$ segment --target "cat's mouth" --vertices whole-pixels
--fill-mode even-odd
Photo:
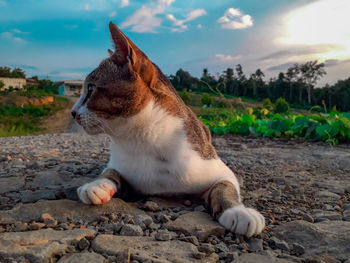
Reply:
[[[81,126],[82,126],[86,133],[90,134],[88,135],[93,135],[106,132],[105,131],[105,130],[102,123],[101,122],[93,121],[89,121],[85,118],[76,118],[77,123]]]

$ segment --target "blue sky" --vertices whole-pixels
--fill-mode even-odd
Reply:
[[[206,66],[212,74],[218,74],[228,67],[234,67],[237,63],[241,63],[247,75],[261,67],[267,78],[275,76],[293,63],[316,59],[326,64],[327,75],[319,84],[332,83],[339,79],[350,77],[350,21],[348,17],[350,10],[350,0],[215,0],[93,0],[0,0],[0,65],[18,66],[23,68],[28,75],[37,75],[55,80],[84,78],[107,54],[107,50],[111,45],[108,29],[108,22],[113,21],[167,74],[174,74],[180,67],[199,77]]]

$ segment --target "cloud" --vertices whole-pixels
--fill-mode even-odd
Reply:
[[[350,59],[341,60],[337,59],[329,59],[324,61],[325,67],[331,67],[343,64],[350,63]]]
[[[134,14],[130,16],[121,24],[121,28],[131,27],[131,31],[135,32],[142,33],[150,32],[155,33],[155,29],[161,25],[162,19],[155,15],[163,14],[168,6],[169,6],[176,0],[158,0],[158,3],[152,3],[148,5],[143,5],[140,9],[136,10]]]
[[[240,55],[235,56],[229,55],[220,54],[216,54],[214,58],[219,61],[226,62],[234,62],[241,58],[243,57]]]
[[[288,62],[286,63],[285,63],[269,67],[268,69],[267,67],[267,70],[272,71],[284,71],[288,69],[288,68],[292,66],[296,63],[298,62]]]
[[[27,42],[27,41],[18,35],[28,34],[28,32],[23,32],[17,29],[14,29],[10,32],[5,32],[1,33],[1,35],[2,37],[11,41],[15,43],[22,44],[28,43]]]
[[[85,12],[86,11],[90,11],[91,9],[89,4],[85,4],[84,7]]]
[[[166,17],[168,20],[172,21],[175,28],[172,28],[171,31],[174,32],[182,32],[188,29],[188,26],[184,24],[186,23],[193,20],[194,20],[199,17],[207,14],[207,12],[203,9],[195,9],[187,14],[185,19],[179,20],[181,19],[176,19],[174,15],[172,14],[167,14]]]
[[[7,2],[4,0],[0,0],[0,6],[7,6]]]
[[[319,54],[326,53],[334,49],[336,49],[340,48],[340,46],[332,44],[321,44],[317,45],[290,45],[288,49],[284,49],[267,55],[259,59],[261,61],[273,60],[277,59],[288,58],[297,56],[301,56],[313,54]]]
[[[222,28],[227,29],[233,30],[249,28],[249,27],[253,26],[253,20],[251,16],[247,14],[242,13],[238,8],[230,8],[228,9],[227,9],[224,15],[217,20],[218,23],[220,23]]]
[[[125,7],[129,5],[129,0],[121,0],[121,7]]]
[[[201,29],[203,27],[201,26],[203,25],[199,24],[198,23],[197,28]]]
[[[116,11],[112,11],[109,15],[109,17],[113,18],[114,17],[118,14],[117,13]]]

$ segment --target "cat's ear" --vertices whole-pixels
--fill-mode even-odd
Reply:
[[[114,53],[112,52],[111,56],[114,62],[119,65],[123,65],[127,63],[129,63],[134,64],[135,54],[132,49],[132,48],[127,39],[117,26],[114,23],[110,22],[109,24],[109,28],[112,40],[114,44],[115,51]]]

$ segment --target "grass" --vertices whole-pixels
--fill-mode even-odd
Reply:
[[[42,120],[45,116],[48,116],[53,114],[60,110],[64,109],[68,104],[68,99],[57,96],[54,96],[54,103],[50,105],[36,106],[31,106],[29,105],[21,107],[22,106],[12,106],[8,104],[0,106],[0,137],[20,136],[27,135],[38,134],[41,130],[39,127]]]

